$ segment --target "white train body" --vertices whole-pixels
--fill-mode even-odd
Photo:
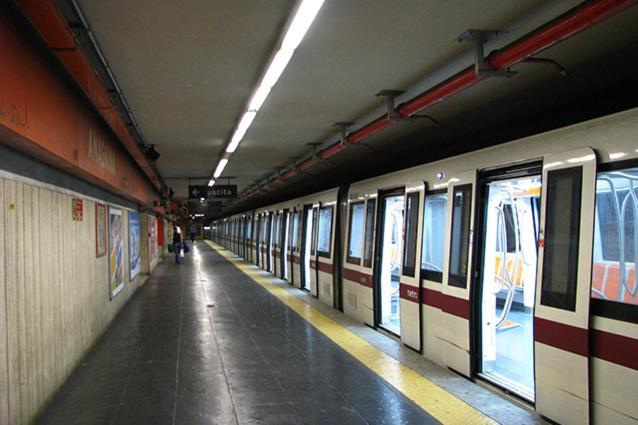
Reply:
[[[638,257],[638,235],[634,228],[638,218],[638,108],[486,149],[352,183],[346,191],[335,189],[217,220],[213,238],[253,261],[361,322],[393,332],[405,343],[433,361],[471,378],[485,379],[529,401],[539,413],[558,423],[595,423],[638,424],[638,286],[634,260]],[[516,376],[506,365],[524,361],[514,355],[518,336],[528,335],[526,361],[532,363],[526,376]],[[255,232],[259,222],[262,228],[271,215],[281,220],[277,246]],[[232,233],[228,223],[247,223],[250,219],[252,232]],[[312,251],[306,256],[301,244]]]

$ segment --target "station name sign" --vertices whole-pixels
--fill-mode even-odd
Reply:
[[[237,185],[218,185],[211,187],[204,185],[189,185],[189,198],[193,198],[197,199],[204,198],[209,198],[224,199],[233,198],[237,197]]]

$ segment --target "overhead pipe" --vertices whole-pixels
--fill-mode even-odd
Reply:
[[[638,0],[593,0],[585,3],[560,16],[526,36],[491,54],[487,59],[490,70],[497,71],[506,70],[513,66],[530,58],[534,55],[592,27],[638,3]],[[441,83],[400,106],[397,111],[398,115],[407,118],[465,90],[486,78],[476,75],[473,65],[458,73]],[[396,123],[384,116],[353,132],[346,139],[346,143],[337,142],[317,152],[315,156],[308,158],[282,174],[279,178],[287,179],[306,170],[315,164],[318,160],[330,158],[344,150],[348,144],[357,144]]]

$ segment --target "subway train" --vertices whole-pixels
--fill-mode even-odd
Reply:
[[[638,278],[635,265],[638,249],[638,108],[500,145],[433,162],[216,220],[211,226],[211,238],[242,257],[358,321],[391,334],[427,358],[462,375],[520,398],[544,417],[563,424],[638,424]]]

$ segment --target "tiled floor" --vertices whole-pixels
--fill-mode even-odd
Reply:
[[[181,265],[175,265],[168,257],[123,309],[109,329],[63,387],[39,420],[40,424],[314,424],[426,424],[435,422],[430,416],[359,362],[206,245],[199,242]]]

